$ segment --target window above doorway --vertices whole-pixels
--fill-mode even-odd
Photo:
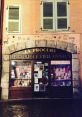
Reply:
[[[67,0],[42,0],[41,5],[41,29],[44,31],[64,31],[69,29],[69,1]]]
[[[7,23],[6,29],[8,33],[19,33],[20,31],[20,6],[10,5],[8,6],[7,7],[7,18],[6,25]]]

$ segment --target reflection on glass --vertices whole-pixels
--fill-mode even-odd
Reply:
[[[16,77],[14,78],[21,79],[31,79],[31,63],[29,62],[24,62],[26,63],[22,62],[16,62],[12,61],[11,64],[11,78]]]
[[[14,80],[13,84],[12,85],[12,86],[23,87],[30,87],[31,85],[31,80]]]
[[[53,15],[53,6],[52,2],[44,2],[43,5],[43,17],[52,17]]]
[[[54,86],[71,86],[71,68],[70,64],[61,64],[61,61],[60,64],[56,65],[58,64],[52,64],[51,67],[51,85]]]
[[[67,16],[67,13],[66,2],[57,2],[57,16]]]
[[[61,29],[67,28],[67,19],[65,18],[60,18],[62,19],[58,19],[57,23],[58,27],[57,25],[58,29],[59,29],[63,28]]]
[[[10,74],[11,81],[10,82],[12,83],[9,83],[13,86],[31,86],[31,62],[25,61],[11,61],[11,65]]]
[[[53,29],[53,19],[44,19],[43,22],[43,28],[46,29]]]

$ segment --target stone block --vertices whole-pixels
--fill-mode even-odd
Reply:
[[[9,47],[10,53],[16,52],[15,51],[15,46],[14,45],[10,45]]]
[[[76,54],[72,54],[72,59],[78,59],[78,55]]]
[[[6,88],[2,88],[1,97],[2,100],[7,100],[8,98],[8,90],[10,89]]]
[[[77,72],[72,72],[72,79],[75,80],[79,80],[79,73]]]
[[[72,43],[68,43],[67,47],[67,51],[71,52],[72,54],[73,52],[74,47]]]
[[[56,41],[54,40],[47,40],[47,45],[45,46],[50,47],[56,48]]]
[[[38,47],[46,47],[46,40],[36,40],[35,42],[35,46]]]
[[[61,46],[62,44],[62,49],[65,50],[67,50],[67,42],[63,42],[62,40],[61,44],[62,42]]]
[[[2,56],[2,60],[5,61],[9,61],[9,54],[5,54]]]
[[[79,60],[77,59],[72,59],[72,71],[80,72],[79,71],[80,68],[79,67]]]
[[[2,84],[4,83],[8,83],[9,81],[9,73],[3,73],[2,75],[1,82],[2,87],[4,86]]]
[[[1,82],[1,87],[4,88],[9,88],[9,82]]]
[[[74,80],[73,83],[73,87],[76,88],[80,87],[80,83],[79,80]]]
[[[35,40],[27,40],[25,44],[26,48],[30,48],[35,47]],[[36,47],[37,47],[37,46],[36,45]]]
[[[8,48],[9,47],[3,47],[2,52],[2,54],[9,54],[10,52]]]
[[[3,61],[2,65],[3,71],[4,72],[9,72],[9,61]]]
[[[67,50],[67,43],[62,41],[57,41],[57,48]]]

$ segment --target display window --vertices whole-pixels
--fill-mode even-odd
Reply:
[[[16,87],[21,86],[25,86],[26,87],[31,86],[31,79],[32,65],[30,61],[14,61],[12,60],[10,64],[10,86],[18,86]]]
[[[70,53],[59,49],[53,48],[35,47],[37,48],[30,48],[23,50],[17,52],[10,55],[10,74],[9,91],[10,89],[9,95],[11,99],[11,97],[13,98],[14,96],[14,92],[16,98],[30,97],[34,96],[37,97],[41,96],[42,97],[65,97],[63,96],[71,97],[72,95],[72,54]]]
[[[51,68],[50,72],[51,76],[51,86],[71,86],[71,66],[70,61],[51,61]]]

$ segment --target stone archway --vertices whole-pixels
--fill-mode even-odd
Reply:
[[[62,41],[57,40],[59,41],[52,40],[54,39],[50,40],[45,40],[47,39],[43,40],[33,40],[30,39],[20,42],[9,44],[4,44],[6,45],[3,51],[5,55],[6,54],[10,54],[17,51],[27,48],[38,47],[49,47],[61,49],[72,53],[77,53],[77,46],[75,44]]]
[[[57,41],[53,39],[49,40],[45,39],[40,40],[38,39],[33,40],[35,39],[31,40],[33,39],[26,39],[23,41],[24,40],[17,42],[19,41],[15,42],[15,41],[11,43],[11,40],[9,43],[5,42],[4,41],[3,50],[3,59],[2,63],[3,61],[2,65],[3,63],[2,76],[1,81],[2,93],[2,97],[1,95],[2,99],[6,100],[4,99],[8,99],[8,95],[9,81],[9,55],[14,52],[16,52],[20,50],[26,49],[26,48],[41,47],[49,47],[61,49],[69,52],[72,53],[72,73],[73,79],[79,79],[79,61],[77,53],[77,48],[75,44],[62,41],[57,40]]]

